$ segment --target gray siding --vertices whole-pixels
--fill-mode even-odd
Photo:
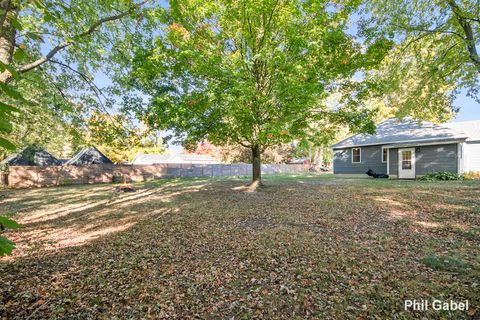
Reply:
[[[352,163],[352,153],[351,148],[340,149],[334,150],[334,174],[364,174],[369,168],[378,173],[387,173],[387,163],[382,163],[382,150],[381,146],[366,146],[361,148],[361,163]]]
[[[457,143],[452,144],[434,145],[416,147],[415,156],[415,165],[416,175],[424,175],[428,173],[444,171],[457,173],[458,167],[458,162],[457,153],[458,155]],[[398,148],[390,148],[389,169],[390,175],[398,175]]]

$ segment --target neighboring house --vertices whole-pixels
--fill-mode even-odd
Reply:
[[[90,148],[85,148],[80,151],[72,158],[63,164],[65,165],[82,166],[86,165],[99,164],[113,164],[113,162],[96,148],[94,147],[88,147]]]
[[[160,164],[173,163],[196,164],[212,164],[219,163],[218,160],[208,155],[188,154],[143,154],[139,153],[135,158],[131,164],[138,165],[143,165]]]
[[[302,158],[293,158],[289,161],[286,163],[291,164],[299,164],[310,165],[310,158],[304,157]]]
[[[52,155],[46,151],[40,148],[30,146],[25,148],[19,152],[11,155],[0,162],[0,166],[2,165],[17,166],[56,166],[61,165],[61,161],[56,158]]]
[[[407,118],[400,121],[396,119],[389,119],[379,124],[375,134],[357,134],[332,145],[334,155],[333,168],[334,174],[345,175],[364,175],[367,170],[371,169],[377,173],[389,174],[390,178],[413,179],[429,173],[445,171],[459,174],[470,171],[480,171],[480,120],[474,121],[439,124],[418,121]]]

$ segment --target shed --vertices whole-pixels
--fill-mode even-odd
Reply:
[[[61,165],[61,161],[56,158],[52,155],[43,149],[38,147],[32,146],[28,146],[19,152],[11,155],[0,162],[1,165],[18,166],[56,166]]]
[[[85,148],[80,151],[71,159],[67,161],[64,165],[82,166],[86,165],[99,164],[113,164],[113,162],[95,147],[88,147],[90,148]]]

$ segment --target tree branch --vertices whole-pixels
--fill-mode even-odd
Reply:
[[[96,97],[103,112],[111,119],[112,123],[116,123],[115,119],[113,117],[109,112],[103,103],[101,99],[101,95],[106,101],[107,99],[100,88],[91,80],[83,73],[62,62],[51,59],[50,62],[57,64],[63,67],[68,69],[73,72],[79,76],[90,86]],[[128,131],[132,131],[129,128],[120,123],[119,122],[120,127]]]
[[[51,60],[57,53],[65,48],[75,44],[78,41],[74,40],[69,41],[65,41],[61,43],[56,46],[48,53],[45,56],[25,65],[19,67],[17,71],[20,73],[24,73],[29,71]],[[135,9],[141,6],[148,1],[144,1],[133,6],[128,10],[112,16],[107,17],[100,19],[92,24],[87,30],[73,37],[73,39],[79,39],[88,36],[92,34],[96,31],[98,27],[108,22],[114,21],[122,18],[133,13]]]
[[[454,0],[448,0],[447,2],[451,8],[456,18],[463,30],[465,34],[465,38],[467,49],[469,53],[470,60],[473,62],[476,67],[478,72],[480,73],[480,58],[477,51],[472,27],[469,21],[462,15],[462,11],[461,9]]]

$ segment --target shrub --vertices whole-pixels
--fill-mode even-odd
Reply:
[[[15,244],[13,242],[6,238],[0,235],[0,253],[0,257],[11,254],[12,250],[15,248]],[[5,230],[10,229],[16,229],[20,228],[20,225],[14,221],[6,217],[2,216],[0,216],[0,234]]]
[[[471,171],[463,174],[462,176],[464,180],[480,180],[480,171],[473,172],[475,171]]]
[[[433,173],[429,173],[421,177],[419,180],[430,181],[437,181],[456,180],[461,180],[463,176],[458,175],[457,173],[449,172],[437,172]]]

